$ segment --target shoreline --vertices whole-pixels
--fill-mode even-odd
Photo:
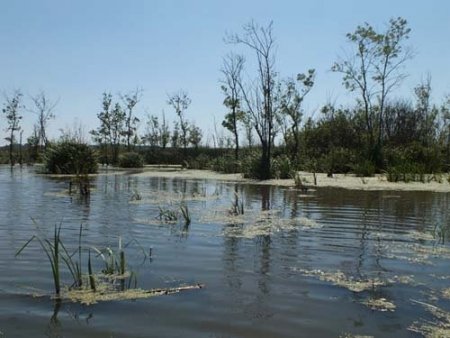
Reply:
[[[334,174],[333,177],[328,177],[326,173],[316,173],[317,185],[314,185],[314,180],[313,173],[309,172],[299,171],[298,174],[306,189],[329,188],[340,188],[350,190],[373,191],[416,191],[446,193],[450,193],[450,174],[447,173],[436,176],[441,178],[438,183],[435,179],[427,183],[417,182],[389,182],[385,175],[379,174],[372,177],[357,177],[353,174]],[[91,177],[106,175],[122,175],[129,174],[134,176],[149,177],[155,177],[178,178],[198,180],[215,180],[227,182],[260,185],[270,185],[291,188],[295,188],[294,179],[273,179],[261,181],[252,179],[244,178],[241,173],[233,174],[226,174],[210,170],[190,169],[183,169],[178,166],[168,166],[158,165],[156,166],[144,166],[144,168],[135,168],[99,167],[98,173],[87,175]],[[76,175],[67,175],[41,174],[37,172],[37,174],[55,178],[73,177]]]
[[[380,191],[422,191],[448,193],[450,190],[449,174],[441,174],[441,183],[434,181],[425,183],[419,182],[389,182],[385,175],[377,175],[373,177],[357,177],[352,174],[334,174],[333,177],[329,177],[324,173],[316,173],[317,185],[314,185],[313,173],[305,172],[300,171],[298,174],[307,189],[326,188],[341,188],[351,190]],[[228,174],[220,173],[209,170],[197,170],[193,169],[173,170],[159,170],[162,168],[144,168],[143,172],[135,173],[133,175],[145,177],[161,177],[174,178],[197,179],[207,179],[250,184],[265,185],[271,185],[291,188],[295,188],[294,179],[273,179],[262,181],[251,179],[243,178],[241,174]]]

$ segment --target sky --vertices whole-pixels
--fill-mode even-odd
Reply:
[[[136,106],[136,114],[144,120],[147,114],[161,115],[163,109],[168,120],[175,120],[175,114],[167,104],[167,96],[182,89],[188,93],[192,102],[185,116],[203,129],[205,141],[212,134],[215,124],[219,127],[226,111],[220,86],[222,58],[231,51],[246,52],[241,47],[224,43],[226,33],[241,33],[243,25],[252,20],[264,26],[272,20],[276,45],[276,67],[281,78],[292,76],[312,68],[317,69],[316,83],[304,103],[305,115],[318,116],[320,107],[329,101],[345,105],[355,100],[341,85],[341,76],[330,71],[331,65],[349,49],[345,34],[354,31],[357,25],[367,22],[382,32],[390,18],[401,16],[407,20],[412,31],[408,43],[415,52],[415,57],[406,64],[407,78],[393,95],[399,97],[412,97],[413,87],[429,74],[432,78],[433,100],[438,105],[450,90],[450,1],[444,0],[388,0],[367,1],[283,0],[272,1],[262,0],[124,0],[0,0],[0,104],[3,108],[6,96],[19,88],[24,95],[23,127],[27,138],[37,117],[28,110],[32,107],[30,97],[43,90],[52,101],[58,101],[55,111],[56,118],[50,122],[48,133],[52,139],[58,137],[61,129],[66,129],[80,123],[87,132],[99,126],[97,114],[101,109],[102,93],[106,91],[118,96],[139,88],[143,89],[142,101]],[[250,78],[256,71],[250,66],[254,54],[247,53],[248,67],[245,72]],[[0,117],[0,135],[4,144],[6,120]]]

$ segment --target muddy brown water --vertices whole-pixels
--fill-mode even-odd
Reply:
[[[69,178],[55,179],[36,174],[33,168],[13,169],[3,166],[0,172],[0,337],[338,337],[347,334],[380,337],[412,337],[421,335],[407,330],[415,322],[432,322],[436,319],[414,300],[436,305],[450,312],[450,301],[441,297],[441,291],[450,287],[449,194],[424,192],[367,192],[338,189],[321,189],[306,193],[292,189],[216,181],[139,177],[132,173],[100,175],[92,180],[92,191],[88,198],[67,194]],[[56,304],[48,297],[32,297],[33,294],[51,293],[53,289],[50,267],[44,252],[34,243],[15,259],[15,252],[37,231],[43,236],[51,235],[54,225],[62,222],[62,241],[72,249],[77,247],[79,226],[83,224],[83,247],[117,247],[119,236],[126,247],[127,261],[137,276],[138,288],[170,287],[187,284],[204,283],[204,289],[140,300],[103,302],[89,306],[67,302]],[[179,224],[161,224],[158,219],[159,208],[177,208],[182,198],[189,209],[193,222],[187,227]],[[380,280],[384,283],[356,293],[319,274],[340,272],[350,281]],[[383,298],[395,304],[395,311],[379,311],[364,305],[365,300]],[[244,206],[244,216],[232,219],[228,214],[237,193]],[[70,282],[69,274],[64,270],[62,280]],[[99,270],[103,263],[98,259],[94,264]]]

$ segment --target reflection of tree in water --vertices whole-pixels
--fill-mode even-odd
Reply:
[[[269,317],[273,315],[270,309],[270,301],[269,303],[270,294],[271,250],[272,240],[270,235],[258,236],[255,240],[242,238],[231,236],[224,236],[224,248],[223,255],[224,269],[226,285],[231,289],[232,293],[233,301],[241,311],[253,318],[260,318]],[[251,256],[239,252],[250,248],[256,244],[255,261],[254,273],[253,275],[256,279],[256,288],[252,289],[255,295],[249,303],[242,297],[243,277],[244,271],[240,269],[240,263],[242,259],[242,265],[251,265]],[[262,211],[269,211],[272,203],[272,187],[268,186],[258,186],[261,208]],[[242,199],[244,188],[246,193],[246,198],[255,198],[254,190],[250,194],[248,186],[240,186],[236,185],[232,191],[235,195],[238,194]],[[241,226],[230,224],[227,227]],[[245,205],[251,203],[246,200]]]

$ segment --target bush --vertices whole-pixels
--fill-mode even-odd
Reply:
[[[261,162],[261,155],[259,151],[255,151],[250,153],[246,156],[245,157],[242,162],[242,171],[243,175],[245,178],[249,178],[258,179],[262,177]]]
[[[139,168],[143,167],[144,163],[144,161],[141,155],[135,152],[128,152],[119,156],[119,167],[126,168]]]
[[[387,170],[387,180],[391,182],[397,182],[402,181],[407,183],[412,181],[413,182],[420,182],[425,183],[428,179],[424,165],[414,163],[410,162],[406,162],[394,166],[390,166]]]
[[[280,179],[286,179],[293,178],[295,174],[295,170],[294,166],[287,155],[284,154],[277,157],[272,161],[271,166],[271,176]]]
[[[192,158],[188,158],[189,168],[194,169],[209,169],[210,167],[210,159],[208,155],[204,154],[201,154],[196,157]]]
[[[370,161],[368,160],[360,160],[360,162],[359,162],[353,166],[353,170],[352,170],[354,174],[359,177],[371,177],[375,175],[376,169],[375,165]]]
[[[222,156],[215,158],[210,162],[210,166],[212,170],[224,173],[235,173],[240,171],[241,167],[241,166],[240,162],[237,162],[234,157],[230,156]]]
[[[47,173],[56,174],[73,174],[80,175],[93,173],[97,172],[97,158],[94,151],[86,144],[73,141],[64,141],[54,144],[49,147],[44,155],[44,159],[45,169]]]

